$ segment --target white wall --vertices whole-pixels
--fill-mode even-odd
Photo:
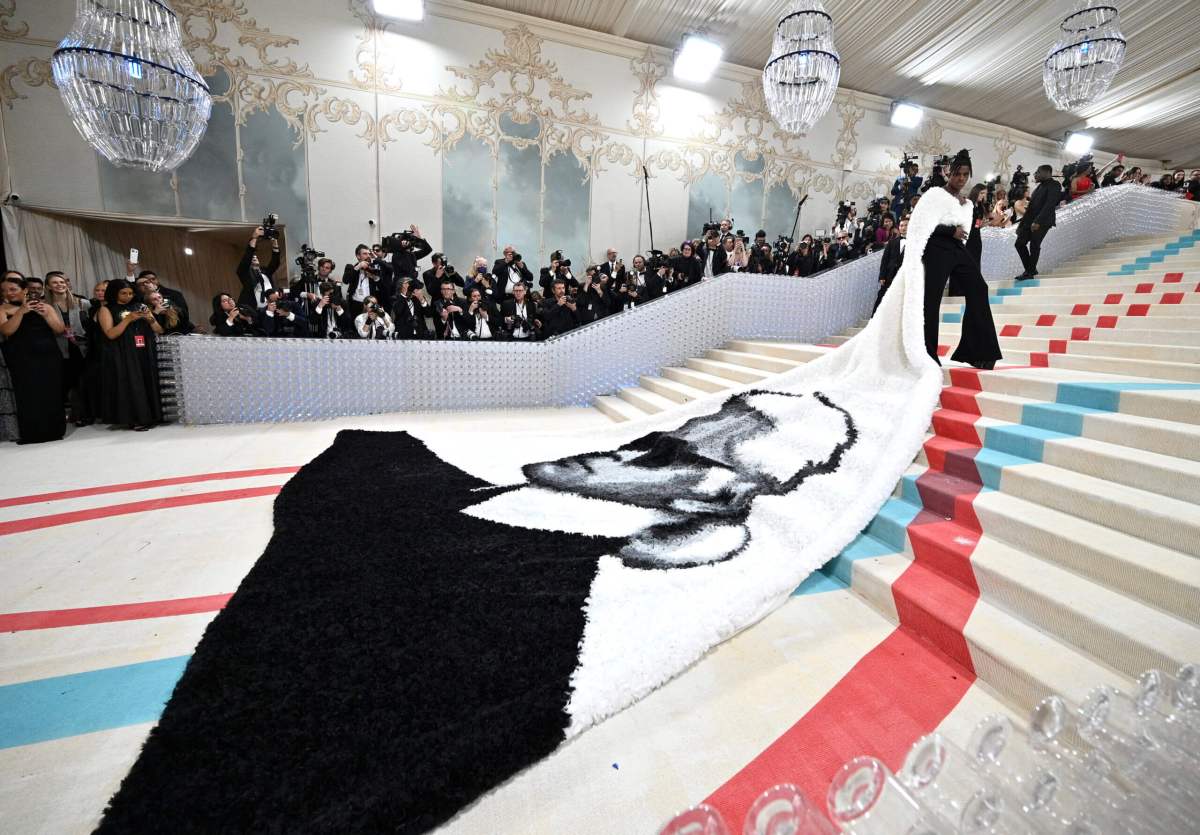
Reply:
[[[669,78],[669,56],[661,49],[462,3],[430,3],[426,21],[414,24],[387,23],[371,16],[369,0],[213,0],[175,3],[192,38],[188,47],[205,75],[224,72],[234,83],[217,105],[231,109],[237,129],[211,139],[221,152],[194,161],[187,177],[150,177],[113,170],[78,138],[50,81],[48,56],[69,25],[74,5],[66,0],[16,0],[12,13],[0,8],[0,85],[4,174],[24,204],[129,214],[170,214],[169,205],[222,204],[220,219],[254,222],[271,207],[285,215],[294,248],[304,238],[344,262],[355,244],[417,222],[436,249],[452,230],[445,230],[443,153],[468,136],[500,148],[500,129],[514,114],[535,113],[545,127],[532,143],[545,157],[553,148],[574,155],[590,183],[589,205],[579,205],[592,261],[613,245],[627,258],[650,244],[640,166],[648,165],[656,245],[665,250],[696,229],[686,230],[689,192],[695,179],[715,174],[733,183],[735,154],[765,159],[766,186],[786,182],[795,198],[808,193],[800,232],[829,227],[839,198],[863,203],[887,190],[905,150],[919,154],[924,164],[938,154],[970,147],[979,181],[989,170],[1008,175],[1016,166],[1066,162],[1054,142],[997,125],[931,111],[917,132],[888,126],[888,101],[843,89],[829,112],[805,137],[784,137],[765,112],[757,70],[726,66],[703,88],[679,86]],[[205,171],[202,166],[242,158],[248,148],[257,150],[240,163],[243,189],[214,200],[179,200],[179,189],[234,189],[228,172]],[[245,170],[252,158],[301,168],[295,182],[271,183],[270,172]],[[739,217],[736,224],[752,234],[758,219]],[[1153,161],[1130,161],[1158,171]]]

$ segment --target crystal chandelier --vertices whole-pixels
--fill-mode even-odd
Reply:
[[[777,24],[770,57],[763,70],[763,89],[769,111],[781,128],[790,133],[804,134],[825,114],[833,100],[840,78],[840,57],[834,45],[832,19],[819,0],[797,0]]]
[[[52,56],[53,77],[75,126],[82,137],[114,165],[158,172],[176,168],[192,154],[207,126],[212,104],[210,92],[183,46],[178,18],[165,0],[78,0],[74,25]]]
[[[1120,29],[1118,10],[1113,6],[1082,2],[1062,21],[1060,39],[1052,48],[1043,65],[1043,78],[1046,95],[1058,110],[1070,110],[1092,103],[1106,90],[1122,64],[1125,53],[1126,41]]]

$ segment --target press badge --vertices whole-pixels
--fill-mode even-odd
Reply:
[[[134,341],[135,347],[140,348],[146,347],[145,335],[135,334],[134,337]]]

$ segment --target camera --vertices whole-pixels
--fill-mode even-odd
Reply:
[[[930,188],[946,186],[947,181],[944,172],[950,165],[952,158],[948,155],[942,155],[935,159],[930,177],[925,182],[922,188],[922,192],[928,191]]]
[[[376,303],[373,303],[366,306],[366,312],[373,312],[378,315],[382,315],[386,312],[383,307]]]
[[[848,204],[843,201],[839,201],[836,214],[836,225],[840,226],[845,224],[851,211],[856,207],[856,203],[852,201]]]
[[[444,268],[444,278],[451,279],[457,275],[456,268],[452,265],[447,264]]]
[[[317,275],[317,261],[322,258],[326,257],[324,252],[313,249],[306,243],[301,245],[301,252],[294,262],[300,269],[303,280],[308,281],[312,280]]]
[[[780,234],[776,239],[774,245],[774,251],[776,259],[786,259],[791,249],[794,240],[790,237]]]
[[[332,303],[338,305],[342,305],[341,290],[341,286],[340,282],[322,282],[319,286],[319,296],[329,295]]]
[[[1015,172],[1013,173],[1008,192],[1008,198],[1010,203],[1018,199],[1019,195],[1027,188],[1029,173],[1025,171],[1021,165],[1018,165]]]
[[[263,238],[270,240],[279,238],[279,232],[277,225],[279,218],[277,214],[272,212],[263,218],[261,225],[263,232]]]
[[[394,254],[405,249],[411,248],[415,235],[410,231],[405,231],[390,234],[384,237],[381,242],[382,248],[386,251]]]
[[[522,254],[515,252],[513,254],[513,263],[521,262],[524,260]]]
[[[292,304],[286,300],[280,300],[276,302],[276,311],[287,314],[291,313],[293,309]]]
[[[645,259],[645,266],[648,271],[656,271],[669,264],[662,250],[652,249],[648,251],[649,257]]]
[[[903,174],[907,174],[907,170],[910,165],[917,163],[917,156],[905,153],[899,166],[900,170]]]

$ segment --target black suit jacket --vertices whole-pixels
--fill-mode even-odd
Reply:
[[[160,294],[169,302],[171,306],[181,313],[181,318],[190,320],[190,313],[186,299],[180,291],[171,288],[165,287],[160,284],[159,289]]]
[[[902,265],[905,253],[901,249],[900,243],[903,238],[895,237],[888,241],[883,251],[880,263],[879,280],[889,283],[892,281]]]
[[[431,253],[433,249],[426,240],[422,238],[412,237],[413,245],[409,250],[401,250],[393,253],[390,266],[392,275],[413,278],[418,276],[417,262]]]
[[[542,336],[548,337],[565,333],[578,325],[578,314],[565,305],[559,305],[556,299],[552,296],[543,301],[540,318],[543,323]]]
[[[310,323],[313,335],[322,338],[327,338],[331,329],[336,328],[343,338],[357,338],[357,333],[354,326],[354,321],[347,309],[343,306],[340,316],[332,306],[319,311],[314,306]],[[328,315],[330,310],[334,311],[332,316]]]
[[[1026,228],[1037,222],[1042,229],[1047,229],[1056,225],[1055,210],[1062,198],[1062,187],[1055,179],[1049,178],[1038,184],[1031,197],[1026,211],[1019,225]]]
[[[511,297],[511,288],[509,284],[510,270],[515,264],[509,264],[503,257],[494,261],[492,272],[497,294],[507,298]],[[528,290],[532,290],[533,282],[533,275],[531,270],[526,266],[516,268],[520,276],[520,281],[525,284]]]
[[[680,255],[673,260],[672,265],[674,271],[675,283],[677,287],[686,286],[701,280],[703,273],[703,264],[700,259],[695,256],[688,256]]]
[[[385,262],[379,264],[380,272],[376,275],[356,270],[356,263],[345,265],[342,282],[345,286],[345,296],[347,300],[353,299],[361,279],[365,276],[369,283],[368,294],[376,297],[380,304],[386,308],[390,307],[394,291],[392,267]]]
[[[537,323],[540,317],[537,307],[527,296],[522,304],[518,306],[516,300],[511,298],[505,301],[501,307],[502,325],[506,333],[511,335],[513,328],[507,319],[517,317],[524,318],[528,323],[525,330],[532,336],[536,335],[538,330]]]
[[[594,282],[585,289],[581,288],[576,300],[577,306],[577,319],[580,324],[586,324],[597,320],[609,314],[612,304],[606,287],[598,282]]]
[[[502,336],[501,322],[498,310],[493,304],[486,300],[482,300],[481,308],[486,319],[491,340]],[[462,313],[457,315],[457,324],[459,332],[464,336],[470,333],[476,333],[478,322],[477,317],[469,311],[469,302],[463,305],[464,309]]]
[[[393,319],[396,337],[400,339],[414,339],[425,338],[428,332],[425,322],[426,317],[431,314],[431,307],[427,304],[422,304],[416,298],[412,298],[413,308],[411,315],[408,306],[409,297],[397,296],[393,310]]]
[[[237,268],[237,274],[241,283],[242,287],[238,300],[238,304],[254,308],[258,307],[258,302],[255,296],[255,289],[260,283],[260,277],[251,266],[251,259],[256,253],[256,247],[247,246],[242,259]],[[274,250],[270,261],[261,273],[273,281],[273,277],[280,264],[280,254],[278,250]]]
[[[615,266],[606,261],[599,264],[599,271],[611,279],[616,279],[617,282],[624,281],[628,269],[623,265],[617,265]]]

